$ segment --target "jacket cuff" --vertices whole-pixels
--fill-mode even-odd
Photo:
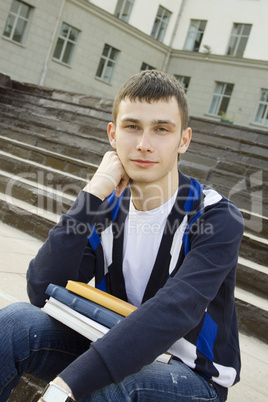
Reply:
[[[95,196],[89,193],[84,191],[80,191],[77,198],[71,208],[68,210],[67,215],[72,218],[77,220],[78,221],[83,223],[87,223],[92,221],[93,216],[95,216],[98,209],[102,203],[102,200]]]
[[[59,375],[68,385],[71,389],[76,401],[85,396],[88,396],[94,392],[112,383],[112,379],[105,365],[100,357],[92,346],[90,349],[79,357],[72,363],[62,372]]]

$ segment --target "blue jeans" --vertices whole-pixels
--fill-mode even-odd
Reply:
[[[39,309],[27,303],[15,303],[0,310],[0,402],[7,401],[12,389],[17,385],[22,374],[27,373],[48,382],[54,378],[78,356],[87,350],[90,345],[90,341],[55,320]],[[139,372],[124,379],[121,383],[108,386],[80,400],[84,402],[114,401],[118,402],[125,401],[165,401],[212,401],[219,402],[219,399],[212,385],[185,365],[173,359],[169,365],[155,362],[145,367]]]

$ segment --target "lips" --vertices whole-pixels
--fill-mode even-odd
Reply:
[[[157,162],[148,160],[134,159],[132,159],[132,162],[136,165],[140,167],[144,167],[144,168],[153,166],[157,164]]]

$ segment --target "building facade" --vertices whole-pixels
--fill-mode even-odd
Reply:
[[[268,35],[268,0],[163,0],[117,0],[0,0],[0,72],[9,75],[12,79],[64,90],[112,98],[118,87],[131,75],[143,69],[156,68],[173,74],[181,83],[187,92],[191,115],[217,121],[223,119],[240,125],[266,130],[268,126],[268,49],[266,42]]]

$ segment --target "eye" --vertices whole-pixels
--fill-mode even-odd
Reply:
[[[164,132],[168,132],[168,129],[165,127],[157,127],[156,131],[166,133]]]
[[[137,126],[133,124],[130,124],[126,126],[128,129],[133,130],[138,130],[139,129],[138,126]]]

